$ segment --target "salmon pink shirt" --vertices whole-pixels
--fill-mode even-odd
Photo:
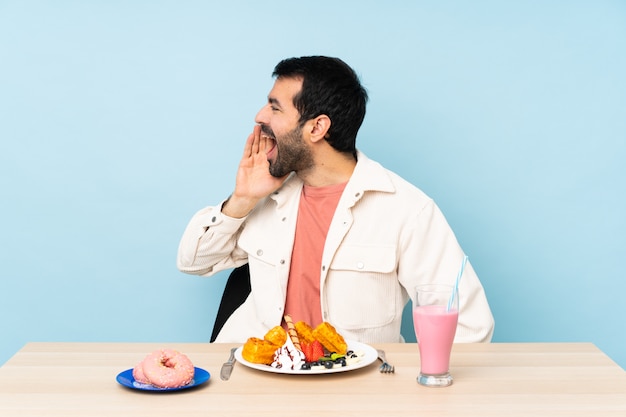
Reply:
[[[285,313],[290,315],[294,322],[302,320],[308,323],[311,327],[315,327],[323,321],[320,300],[320,275],[323,251],[326,238],[331,221],[340,198],[347,183],[321,187],[303,186],[297,217],[295,237],[286,296]]]

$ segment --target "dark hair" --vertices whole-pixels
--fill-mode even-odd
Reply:
[[[357,133],[365,117],[366,105],[368,99],[367,92],[361,84],[357,75],[351,67],[338,58],[319,56],[302,57],[286,59],[277,64],[273,72],[273,77],[301,78],[303,82],[301,90],[294,98],[294,105],[299,112],[301,124],[324,113],[330,118],[331,124],[326,139],[333,148],[341,152],[351,153],[356,156],[356,139]]]

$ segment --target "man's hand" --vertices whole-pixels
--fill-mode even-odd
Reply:
[[[244,148],[244,152],[237,171],[235,190],[229,199],[222,207],[222,212],[229,217],[240,218],[244,217],[252,210],[259,200],[267,196],[279,188],[288,176],[277,178],[273,176],[269,173],[269,163],[267,159],[266,153],[274,144],[273,140],[267,138],[261,134],[261,129],[260,125],[255,125],[253,132],[249,135]]]

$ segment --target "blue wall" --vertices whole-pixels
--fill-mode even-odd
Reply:
[[[361,150],[418,185],[439,203],[482,279],[497,321],[494,341],[592,341],[626,368],[626,328],[622,305],[625,292],[626,228],[626,1],[437,1],[393,2],[320,0],[314,3],[278,1],[214,2],[194,1],[0,1],[0,279],[0,364],[29,341],[208,341],[226,273],[210,280],[180,274],[174,266],[178,241],[191,214],[230,193],[242,145],[273,82],[270,70],[283,57],[316,54],[340,56],[358,70],[372,98],[359,140]]]

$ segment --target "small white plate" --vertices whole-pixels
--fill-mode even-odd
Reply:
[[[334,367],[330,369],[324,368],[323,366],[313,367],[309,370],[294,370],[282,368],[275,368],[269,365],[252,363],[246,360],[242,356],[242,352],[243,346],[238,348],[235,353],[236,360],[243,365],[251,368],[271,373],[292,374],[326,374],[350,371],[365,367],[376,361],[377,357],[377,351],[369,345],[360,342],[345,340],[348,345],[348,350],[352,350],[356,353],[362,353],[363,355],[360,361],[343,367]]]

